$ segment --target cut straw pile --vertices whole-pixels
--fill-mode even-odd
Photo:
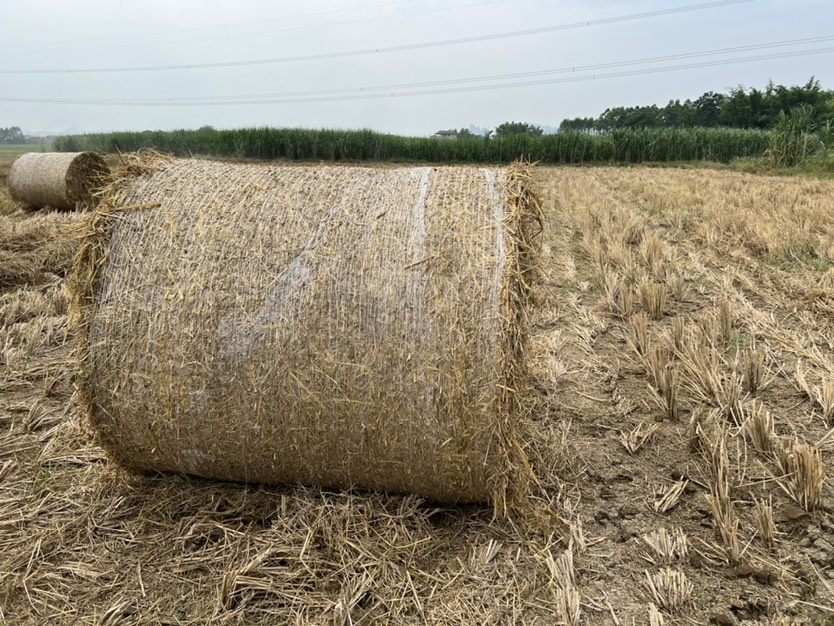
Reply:
[[[109,169],[101,157],[91,151],[80,153],[26,153],[19,157],[12,166],[8,184],[13,199],[30,206],[38,208],[49,206],[58,209],[77,209],[81,210],[93,208],[99,201],[94,192],[104,184],[109,173]]]
[[[432,168],[269,167],[171,159],[148,153],[125,157],[98,210],[89,216],[71,282],[74,316],[81,347],[80,395],[103,445],[117,462],[135,470],[172,471],[222,479],[406,492],[443,502],[491,502],[501,511],[520,491],[528,471],[518,435],[518,410],[523,383],[522,352],[529,281],[533,271],[531,243],[540,226],[539,206],[529,187],[529,167],[520,164],[508,169]]]

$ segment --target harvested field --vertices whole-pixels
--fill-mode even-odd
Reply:
[[[834,184],[810,179],[780,179],[710,170],[623,168],[541,168],[538,172],[546,221],[542,281],[535,286],[528,361],[534,393],[528,405],[535,432],[527,451],[541,482],[536,502],[559,516],[555,530],[527,519],[493,520],[491,507],[440,507],[411,496],[250,486],[168,475],[137,477],[120,472],[108,461],[79,416],[71,375],[74,358],[67,329],[64,263],[54,249],[74,215],[23,213],[0,191],[0,253],[19,259],[22,270],[0,284],[0,622],[88,624],[403,623],[650,624],[826,624],[834,620],[834,504],[829,469],[834,459]]]

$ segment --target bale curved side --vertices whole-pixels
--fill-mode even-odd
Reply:
[[[538,205],[529,191],[529,169],[423,168],[272,167],[172,160],[153,155],[127,158],[106,193],[102,207],[89,216],[71,281],[73,319],[81,345],[81,398],[102,444],[121,465],[138,470],[173,471],[229,480],[366,488],[413,493],[444,502],[493,502],[499,511],[522,489],[527,465],[517,434],[518,396],[523,386],[522,345]]]
[[[12,166],[9,178],[9,190],[14,199],[25,204],[38,208],[47,206],[60,209],[88,209],[93,207],[99,202],[94,192],[103,185],[109,173],[109,168],[99,155],[89,152],[80,153],[27,153],[16,159]]]

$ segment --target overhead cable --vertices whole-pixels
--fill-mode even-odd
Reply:
[[[8,75],[33,74],[82,74],[150,72],[199,70],[290,63],[383,54],[474,43],[543,34],[573,29],[590,27],[621,22],[632,21],[667,15],[710,9],[751,2],[756,0],[717,0],[715,1],[626,15],[551,26],[427,42],[335,52],[309,54],[293,56],[203,63],[164,65],[150,65],[126,67],[71,68],[49,69],[18,69],[0,68],[0,74]]]

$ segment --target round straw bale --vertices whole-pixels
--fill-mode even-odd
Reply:
[[[30,206],[39,208],[47,206],[58,209],[86,209],[94,207],[99,201],[93,192],[104,184],[109,173],[109,168],[99,155],[89,152],[80,153],[25,153],[13,162],[8,182],[10,193],[14,199]]]
[[[527,467],[517,433],[519,394],[523,385],[521,353],[533,239],[541,223],[526,164],[507,169],[448,167],[441,168],[279,167],[131,155],[125,158],[98,210],[88,216],[71,283],[73,317],[81,347],[80,396],[101,442],[118,464],[138,470],[171,471],[229,480],[410,492],[444,502],[493,502],[499,511],[518,491]]]

